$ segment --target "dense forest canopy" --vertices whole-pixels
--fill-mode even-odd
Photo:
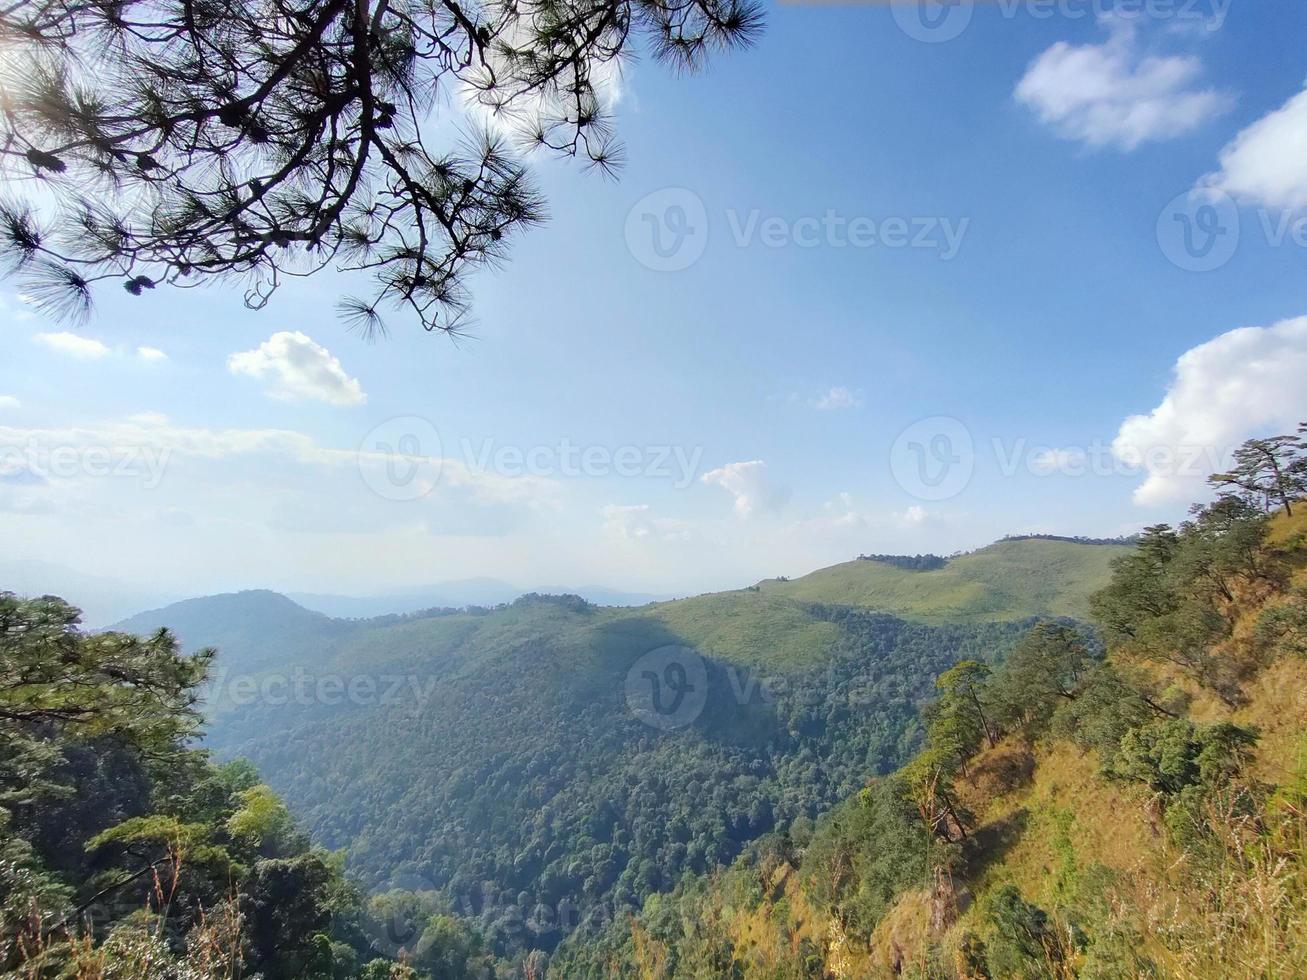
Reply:
[[[669,606],[659,617],[640,610],[603,610],[568,597],[526,597],[501,610],[344,623],[305,613],[289,602],[251,596],[250,604],[302,629],[282,642],[282,665],[252,662],[260,677],[295,676],[288,660],[298,648],[305,691],[323,678],[367,675],[378,682],[376,700],[253,698],[236,706],[214,703],[207,744],[224,757],[247,756],[285,797],[319,841],[348,850],[351,866],[371,887],[435,888],[484,930],[497,951],[549,949],[573,929],[593,930],[638,908],[648,895],[671,888],[685,871],[703,872],[732,859],[748,841],[800,818],[811,818],[856,788],[867,773],[889,771],[910,755],[919,736],[916,708],[929,694],[934,673],[961,657],[998,658],[1016,639],[1022,623],[928,626],[862,610],[728,594]],[[633,714],[624,694],[627,673],[647,650],[690,643],[696,623],[675,623],[691,614],[713,630],[729,622],[740,634],[737,657],[704,653],[707,700],[686,727],[660,732]],[[237,657],[258,655],[233,634],[204,630],[200,608],[174,618],[183,636],[208,637]],[[774,650],[807,643],[804,660],[773,667],[752,645],[756,628]],[[390,700],[388,679],[403,679]]]

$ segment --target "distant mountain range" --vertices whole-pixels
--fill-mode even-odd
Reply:
[[[0,560],[0,588],[21,595],[57,595],[76,603],[83,613],[83,624],[89,628],[102,628],[142,610],[175,602],[184,597],[179,594],[151,590],[113,579],[80,572],[59,564],[35,560]]]
[[[637,606],[673,598],[666,594],[627,593],[598,586],[573,587],[557,586],[526,589],[492,578],[474,578],[440,583],[426,587],[392,591],[370,596],[348,596],[318,593],[288,592],[287,596],[306,608],[340,618],[368,618],[390,614],[401,614],[440,608],[461,608],[469,606],[491,606],[510,602],[523,595],[533,592],[541,594],[575,594],[598,606]]]
[[[600,586],[545,586],[527,589],[493,578],[471,578],[359,596],[303,592],[284,593],[302,607],[338,618],[366,618],[431,609],[500,605],[528,593],[575,594],[598,606],[637,606],[673,598],[670,594],[629,593]],[[184,600],[184,593],[161,591],[79,571],[56,563],[25,559],[0,561],[0,589],[23,595],[52,594],[75,600],[82,610],[85,627],[101,629],[146,610],[156,609]]]

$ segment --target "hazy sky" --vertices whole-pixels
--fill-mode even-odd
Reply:
[[[797,574],[865,552],[951,552],[1020,531],[1111,536],[1182,515],[1221,451],[1307,415],[1307,237],[1307,4],[1139,1],[1140,17],[1101,17],[1102,3],[996,1],[921,19],[914,5],[780,5],[757,48],[718,59],[702,77],[678,78],[646,59],[627,65],[614,97],[630,164],[615,182],[557,161],[538,161],[552,220],[519,241],[508,266],[475,278],[475,335],[459,345],[396,320],[389,340],[369,345],[340,326],[332,308],[346,283],[331,274],[286,286],[263,312],[244,310],[238,288],[101,294],[93,321],[76,329],[43,320],[10,287],[0,308],[0,526],[7,558],[41,559],[175,594],[254,586],[353,593],[488,574],[525,585],[601,583],[614,588],[683,593]]]

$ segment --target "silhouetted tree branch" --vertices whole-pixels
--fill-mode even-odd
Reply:
[[[48,311],[71,319],[88,315],[94,285],[115,278],[133,295],[163,283],[186,286],[235,277],[245,280],[247,305],[263,307],[284,277],[310,275],[329,265],[372,274],[375,292],[339,304],[344,317],[367,334],[383,332],[382,305],[408,310],[429,330],[456,331],[467,309],[466,274],[504,257],[511,233],[544,219],[544,204],[509,140],[571,156],[610,172],[620,158],[603,92],[635,34],[646,38],[656,57],[682,68],[697,68],[711,50],[749,42],[761,25],[755,0],[506,0],[464,5],[455,0],[116,0],[16,0],[0,10],[0,170],[12,187],[26,186],[31,193],[0,202],[0,249],[24,292]],[[468,103],[486,122],[452,143],[432,123],[435,106],[452,98]]]

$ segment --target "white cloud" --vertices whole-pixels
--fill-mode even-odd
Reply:
[[[148,361],[162,361],[168,359],[168,355],[160,349],[148,346],[137,346],[136,353],[139,358]]]
[[[1195,85],[1202,71],[1202,62],[1194,56],[1155,56],[1141,51],[1135,26],[1122,18],[1102,18],[1111,35],[1103,44],[1077,46],[1059,41],[1036,58],[1016,87],[1015,98],[1035,112],[1041,121],[1055,130],[1059,136],[1097,148],[1112,147],[1129,152],[1146,142],[1177,138],[1229,109],[1233,102],[1228,93]]]
[[[928,520],[929,515],[925,508],[920,505],[911,505],[901,514],[897,515],[900,522],[905,525],[911,527],[921,526]]]
[[[337,405],[350,406],[364,404],[366,397],[358,380],[348,376],[335,356],[301,331],[281,331],[273,335],[256,349],[235,353],[228,357],[228,366],[231,373],[242,374],[267,382],[267,393],[272,397],[284,400],[314,399]]]
[[[603,531],[607,536],[623,540],[643,541],[660,540],[684,540],[690,537],[689,525],[682,520],[654,517],[649,504],[633,505],[608,505],[603,508]]]
[[[766,464],[762,459],[731,463],[705,473],[701,478],[705,484],[720,486],[733,495],[736,514],[744,520],[759,513],[779,510],[787,496],[786,491],[772,483],[766,470]]]
[[[1202,495],[1206,475],[1222,467],[1234,448],[1248,437],[1292,431],[1307,414],[1307,317],[1299,317],[1270,326],[1241,328],[1227,332],[1184,353],[1176,363],[1172,381],[1162,402],[1148,414],[1131,416],[1123,422],[1111,449],[1120,461],[1141,468],[1147,477],[1134,493],[1135,503],[1145,505],[1184,502]]]
[[[91,495],[106,490],[112,481],[80,481],[79,460],[111,461],[127,460],[124,470],[157,482],[163,473],[192,474],[190,487],[230,494],[232,485],[260,484],[269,488],[267,494],[245,494],[252,506],[282,490],[302,485],[309,496],[325,494],[328,487],[359,501],[359,509],[383,515],[388,523],[398,511],[378,504],[359,475],[366,473],[385,475],[395,464],[394,456],[384,450],[325,447],[306,434],[295,430],[185,427],[170,424],[161,413],[143,412],[122,421],[53,428],[23,428],[0,425],[0,459],[28,461],[33,472],[84,484]],[[432,457],[413,460],[415,480],[429,485],[430,498],[443,508],[455,504],[470,509],[510,508],[530,512],[548,512],[557,509],[561,485],[552,478],[530,475],[510,476],[482,470],[461,459]],[[129,477],[118,482],[129,487],[133,481]]]
[[[53,333],[38,333],[33,338],[36,342],[52,350],[65,355],[82,359],[96,359],[106,356],[110,349],[100,341],[68,332],[55,332]]]
[[[1203,183],[1220,189],[1246,203],[1293,210],[1307,208],[1307,90],[1290,99],[1285,105],[1263,117],[1242,131],[1220,154],[1220,170],[1204,179]]]
[[[21,407],[21,403],[19,399],[14,396],[6,395],[0,395],[0,409],[17,409]]]
[[[819,410],[828,411],[858,408],[863,404],[861,396],[845,386],[835,386],[814,401],[812,406]]]

